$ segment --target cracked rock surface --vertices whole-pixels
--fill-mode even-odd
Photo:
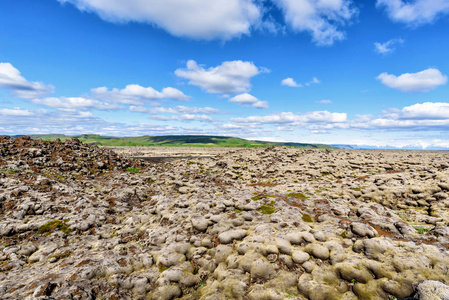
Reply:
[[[213,156],[173,160],[167,163],[153,163],[128,159],[109,149],[85,145],[76,140],[45,142],[24,137],[16,139],[1,136],[0,144],[0,299],[332,299],[390,299],[412,297],[419,299],[447,299],[449,279],[449,152],[415,151],[309,150],[280,147],[245,149],[214,149]],[[138,147],[138,155],[130,148],[113,150],[129,156],[142,156],[156,152],[155,148]]]

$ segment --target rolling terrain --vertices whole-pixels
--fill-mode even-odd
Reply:
[[[243,147],[250,148],[254,147],[279,146],[286,146],[299,148],[332,149],[332,146],[321,144],[300,143],[286,142],[288,143],[279,142],[259,141],[242,139],[242,138],[219,136],[184,135],[150,136],[128,137],[118,137],[104,136],[92,134],[84,134],[76,136],[70,136],[58,134],[51,134],[49,135],[29,135],[33,139],[41,139],[47,141],[52,141],[56,139],[63,141],[74,138],[78,138],[81,142],[106,146],[153,146],[176,147],[188,146],[191,147]]]

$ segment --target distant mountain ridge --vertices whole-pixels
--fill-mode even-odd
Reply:
[[[52,140],[59,139],[63,141],[67,139],[76,138],[84,143],[88,143],[106,146],[161,146],[174,147],[178,146],[207,147],[264,147],[272,145],[275,146],[286,146],[300,148],[329,149],[333,149],[334,147],[323,144],[300,143],[290,142],[273,142],[269,141],[249,140],[235,137],[196,135],[175,135],[153,136],[123,137],[102,136],[95,134],[84,134],[71,136],[62,134],[49,134],[47,135],[29,135],[32,139]],[[18,135],[12,137],[20,137]]]
[[[416,145],[406,145],[402,147],[390,146],[389,145],[383,146],[364,145],[346,144],[331,144],[332,147],[342,149],[350,149],[371,150],[435,150],[433,151],[449,150],[449,147],[430,146],[426,147],[423,146],[418,144]]]

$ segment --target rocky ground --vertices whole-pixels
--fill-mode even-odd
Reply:
[[[85,145],[76,140],[48,142],[0,137],[0,299],[7,299],[349,299],[394,299],[414,296],[420,299],[449,299],[449,167],[449,152],[330,150],[302,150],[280,147],[217,150],[213,157],[197,157],[161,163],[153,163],[125,158],[108,149]],[[138,154],[128,153],[127,156],[147,156],[146,148]]]

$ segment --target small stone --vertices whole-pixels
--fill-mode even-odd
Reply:
[[[310,255],[308,253],[301,251],[294,251],[292,255],[292,258],[295,263],[302,264],[308,260],[310,259]]]
[[[231,230],[221,233],[218,237],[220,243],[226,244],[230,243],[234,240],[239,240],[246,236],[247,235],[247,231],[242,229],[238,229],[236,230]]]
[[[302,265],[305,270],[307,273],[311,273],[316,266],[317,265],[313,262],[311,261],[307,261]]]
[[[267,261],[260,259],[258,259],[252,263],[251,269],[250,274],[251,272],[251,278],[255,278],[270,279],[274,277],[276,273],[272,265]]]
[[[209,220],[208,220],[204,218],[200,217],[201,218],[194,218],[191,220],[192,224],[193,227],[197,230],[201,232],[205,232],[210,224]]]
[[[330,254],[328,248],[324,246],[319,244],[313,243],[314,244],[310,244],[305,247],[305,251],[310,254],[317,258],[324,260],[328,259]]]
[[[182,292],[180,288],[176,285],[165,285],[167,286],[162,286],[157,289],[154,296],[154,299],[163,300],[168,300],[176,298],[181,296]]]

